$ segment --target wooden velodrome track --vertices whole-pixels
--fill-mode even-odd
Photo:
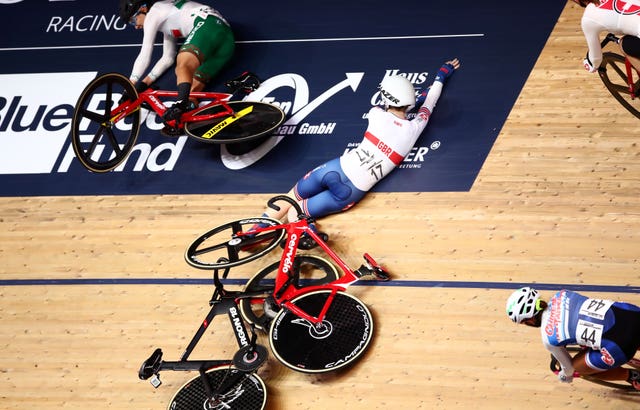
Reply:
[[[578,28],[581,9],[569,1],[470,193],[371,194],[352,211],[321,220],[322,229],[330,233],[334,248],[353,265],[359,264],[362,251],[370,252],[390,270],[397,281],[524,282],[633,286],[640,284],[638,253],[640,242],[640,122],[612,100],[598,78],[580,68],[586,45]],[[564,386],[548,370],[548,359],[536,330],[512,324],[505,315],[504,304],[510,290],[470,283],[463,287],[357,286],[349,290],[371,306],[377,329],[370,350],[355,367],[334,375],[306,375],[287,370],[271,357],[260,373],[269,388],[269,409],[303,409],[566,408],[621,409],[640,408],[640,399],[579,380]],[[0,286],[0,409],[60,408],[69,409],[162,409],[180,385],[195,373],[163,372],[163,385],[156,390],[136,377],[139,365],[155,347],[163,347],[166,359],[177,360],[208,309],[210,285],[95,284]],[[0,279],[205,278],[209,273],[188,267],[182,258],[185,247],[206,228],[261,212],[269,195],[0,198]],[[235,350],[227,322],[211,326],[192,357],[196,358],[228,358]],[[236,268],[234,278],[248,277],[268,261]],[[640,303],[640,294],[599,293],[603,297]]]

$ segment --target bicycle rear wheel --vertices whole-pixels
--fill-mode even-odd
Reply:
[[[206,376],[211,387],[215,390],[230,377],[239,376],[238,381],[211,400],[207,396],[201,376],[196,376],[187,382],[179,389],[171,400],[167,408],[169,410],[217,409],[240,410],[261,410],[265,408],[267,395],[265,385],[261,378],[255,373],[241,373],[238,369],[218,368],[206,372]]]
[[[82,92],[76,104],[72,121],[71,133],[72,145],[76,156],[83,166],[93,172],[107,172],[117,167],[127,156],[135,144],[140,129],[140,111],[138,110],[116,123],[112,123],[113,114],[112,110],[118,105],[118,101],[125,91],[130,96],[138,96],[135,88],[127,78],[117,73],[108,73],[94,79]]]
[[[281,310],[272,323],[269,336],[271,348],[275,356],[285,365],[291,369],[306,373],[318,373],[336,370],[352,364],[364,353],[371,340],[373,329],[372,317],[367,307],[355,297],[343,292],[338,292],[327,312],[324,320],[318,327],[285,309]],[[293,300],[294,305],[315,316],[319,314],[331,292],[330,290],[319,290],[305,294]]]
[[[188,135],[203,142],[221,144],[233,144],[246,142],[272,133],[284,120],[285,114],[280,108],[270,104],[261,102],[239,101],[225,103],[234,111],[235,116],[224,116],[206,121],[197,121],[186,123],[184,129]],[[222,104],[204,108],[195,115],[214,114],[224,112],[226,108]]]
[[[295,283],[295,286],[308,286],[319,285],[329,283],[339,278],[339,274],[336,268],[332,263],[321,257],[314,255],[297,255],[294,260],[294,273],[298,278]],[[245,285],[244,292],[264,292],[265,296],[272,295],[274,288],[274,281],[277,274],[280,262],[278,261],[264,268],[251,278]],[[239,304],[241,313],[244,319],[249,323],[261,330],[267,330],[273,317],[268,314],[265,314],[264,303],[253,303],[251,299],[244,298],[240,300]]]
[[[605,52],[603,55],[603,60],[598,71],[601,79],[605,86],[618,102],[636,117],[640,118],[640,98],[637,96],[632,96],[629,90],[628,79],[625,63],[625,57],[611,52]],[[636,79],[634,87],[637,93],[640,88],[640,79]]]
[[[249,231],[255,224],[265,224],[269,226],[274,226],[281,223],[273,218],[256,217],[233,221],[215,228],[198,237],[187,249],[185,253],[185,260],[192,266],[202,269],[218,269],[240,265],[259,258],[274,249],[284,237],[286,232],[284,228],[236,238],[236,233]]]

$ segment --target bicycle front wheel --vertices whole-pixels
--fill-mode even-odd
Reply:
[[[370,343],[373,331],[373,323],[371,314],[366,306],[355,297],[343,292],[338,292],[330,306],[322,323],[316,325],[297,316],[287,309],[282,309],[272,322],[269,337],[271,348],[278,360],[291,369],[306,373],[320,373],[336,370],[352,364],[362,355]],[[307,293],[293,300],[295,305],[311,315],[318,316],[331,292],[330,290],[319,290]]]
[[[237,237],[236,233],[248,231],[257,224],[263,224],[269,226],[274,226],[281,223],[273,218],[255,217],[233,221],[215,228],[198,237],[187,249],[185,253],[185,260],[192,266],[202,269],[218,269],[240,265],[257,259],[274,249],[282,240],[287,232],[283,229],[276,229],[252,235]]]
[[[117,73],[108,73],[94,79],[82,92],[76,104],[72,121],[71,133],[72,145],[76,156],[83,166],[93,172],[107,172],[117,167],[127,156],[135,144],[140,128],[140,111],[138,110],[116,123],[112,122],[114,108],[118,106],[117,102],[125,92],[131,96],[138,96],[135,88],[127,78]]]
[[[601,79],[604,85],[619,103],[635,116],[640,118],[640,97],[632,95],[629,89],[628,79],[625,62],[625,57],[611,52],[605,52],[603,55],[603,61],[598,71]],[[637,79],[634,84],[634,88],[637,94],[640,87],[640,79]]]
[[[234,111],[235,116],[224,115],[218,118],[205,121],[197,121],[186,123],[184,129],[188,135],[203,142],[221,144],[233,144],[246,142],[272,133],[284,121],[285,115],[280,108],[270,104],[261,102],[239,101],[225,103]],[[195,115],[204,115],[221,113],[225,111],[224,105],[220,104],[198,110]]]
[[[240,410],[261,410],[265,408],[267,395],[265,385],[261,378],[255,373],[241,373],[238,369],[218,368],[206,372],[207,381],[215,392],[232,377],[238,379],[222,391],[215,394],[213,398],[208,397],[201,376],[196,376],[183,385],[176,393],[168,405],[167,410],[217,409]]]

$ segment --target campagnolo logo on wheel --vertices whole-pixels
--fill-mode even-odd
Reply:
[[[366,347],[368,339],[369,339],[371,330],[370,323],[368,316],[364,310],[365,309],[361,306],[356,305],[355,307],[359,310],[362,315],[363,320],[365,327],[363,332],[362,337],[358,345],[347,355],[343,358],[335,362],[327,363],[325,366],[327,369],[342,365],[358,355],[362,352],[364,347]]]

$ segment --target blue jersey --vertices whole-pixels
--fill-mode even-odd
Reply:
[[[551,298],[542,316],[541,333],[544,345],[562,362],[556,354],[560,347],[577,344],[591,349],[586,358],[587,363],[592,369],[605,370],[619,366],[625,363],[633,356],[640,340],[628,340],[620,335],[632,334],[631,330],[635,327],[640,316],[640,308],[629,304],[616,302],[604,299],[592,299],[575,292],[562,289]],[[633,321],[625,323],[624,318],[633,318]],[[616,312],[620,312],[618,322]]]

